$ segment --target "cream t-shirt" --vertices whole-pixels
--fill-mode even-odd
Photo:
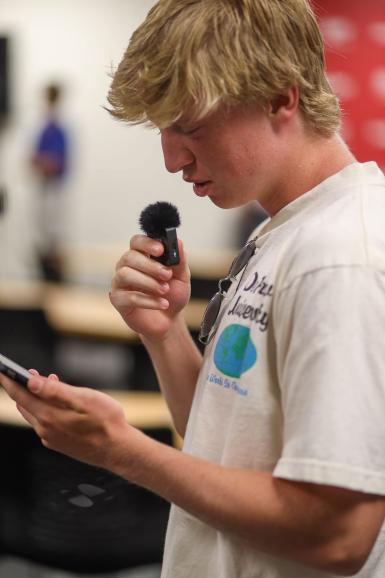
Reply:
[[[243,275],[232,286],[220,312],[220,323],[214,338],[206,350],[186,434],[184,451],[221,465],[271,472],[273,476],[293,480],[338,486],[364,492],[385,495],[385,178],[375,163],[354,163],[286,206],[265,225],[259,233],[256,252]],[[172,506],[166,542],[162,578],[325,578],[334,576],[280,558],[266,555],[235,539],[210,527],[177,507]],[[383,529],[367,562],[357,578],[385,578],[385,533]],[[234,486],[234,495],[242,490]]]

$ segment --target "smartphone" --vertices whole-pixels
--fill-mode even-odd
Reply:
[[[21,385],[26,386],[28,381],[32,375],[28,370],[1,354],[0,355],[0,372],[12,379]]]

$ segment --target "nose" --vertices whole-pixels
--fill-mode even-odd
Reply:
[[[171,128],[161,129],[161,144],[163,152],[165,166],[168,171],[172,173],[175,173],[182,170],[194,162],[195,158],[191,150],[187,147],[182,135],[175,129]]]

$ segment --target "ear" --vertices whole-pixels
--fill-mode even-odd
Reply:
[[[289,120],[297,113],[299,106],[299,88],[296,86],[292,86],[282,93],[276,96],[269,104],[269,108],[268,112],[269,116],[272,120],[274,119],[277,121],[285,121]]]

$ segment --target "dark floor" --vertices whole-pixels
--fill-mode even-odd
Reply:
[[[124,570],[115,573],[103,574],[74,574],[30,563],[14,558],[0,558],[0,578],[160,578],[160,565],[143,566],[139,568]]]

